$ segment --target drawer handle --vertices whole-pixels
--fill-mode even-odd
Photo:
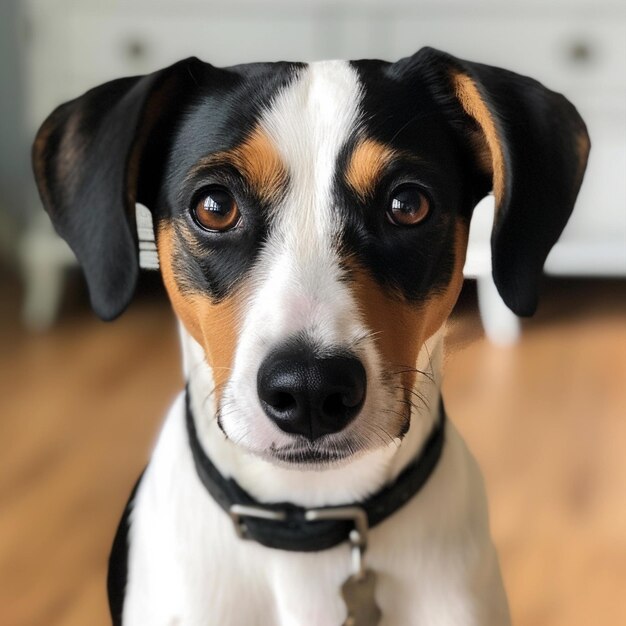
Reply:
[[[588,64],[594,60],[596,56],[594,48],[590,42],[583,40],[575,40],[569,44],[567,51],[567,56],[572,63],[579,65]]]
[[[138,39],[131,39],[126,42],[124,46],[124,50],[126,57],[136,61],[142,59],[146,56],[147,52],[147,48],[146,44],[142,41]]]

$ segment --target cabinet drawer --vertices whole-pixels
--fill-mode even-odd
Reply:
[[[410,54],[423,45],[429,45],[468,59],[502,67],[536,78],[555,90],[568,94],[578,93],[583,89],[623,89],[626,84],[624,65],[626,58],[626,27],[623,20],[594,19],[545,17],[540,19],[533,17],[502,18],[479,15],[462,17],[442,16],[394,20],[391,32],[393,55],[400,56]]]
[[[178,16],[161,14],[150,17],[143,15],[102,15],[78,13],[68,17],[68,33],[72,71],[76,81],[75,88],[82,89],[120,76],[153,71],[186,57],[195,56],[217,65],[230,65],[243,62],[266,60],[304,60],[320,56],[317,42],[318,26],[314,20],[292,15],[266,18],[239,16],[209,17],[202,14]]]

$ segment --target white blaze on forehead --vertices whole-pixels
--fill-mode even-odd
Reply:
[[[299,231],[321,235],[328,234],[333,209],[331,194],[332,185],[340,150],[354,132],[358,122],[361,93],[361,88],[356,71],[346,61],[325,61],[310,64],[291,85],[277,95],[262,116],[261,125],[273,140],[288,170],[290,178],[289,192],[279,216],[288,222],[285,234]]]
[[[259,299],[270,298],[281,308],[271,314],[274,327],[284,335],[306,328],[317,331],[329,341],[334,341],[346,316],[337,313],[343,308],[350,308],[349,294],[339,283],[339,263],[332,245],[334,236],[340,225],[337,219],[332,192],[339,154],[358,127],[361,96],[361,88],[356,70],[346,61],[325,61],[308,65],[290,85],[276,95],[261,117],[260,124],[275,145],[288,172],[289,179],[288,190],[280,206],[276,208],[271,238],[267,246],[262,271],[267,280],[259,292]]]
[[[259,123],[278,151],[288,174],[288,185],[284,196],[273,211],[270,233],[248,284],[250,294],[238,340],[231,376],[224,398],[224,405],[229,407],[228,415],[224,415],[223,428],[231,439],[254,450],[266,451],[273,446],[279,447],[293,443],[293,438],[279,430],[265,415],[258,399],[256,382],[259,369],[267,355],[288,340],[303,332],[322,348],[351,350],[363,361],[369,381],[363,412],[373,420],[393,401],[379,383],[380,358],[362,319],[349,285],[342,281],[340,261],[332,241],[342,226],[334,201],[333,190],[339,153],[358,130],[362,92],[356,71],[346,61],[317,62],[300,71],[291,84],[277,94],[262,115]]]

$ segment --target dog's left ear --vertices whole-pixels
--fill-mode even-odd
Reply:
[[[496,214],[492,236],[492,262],[494,281],[505,303],[519,316],[533,315],[537,306],[539,283],[546,258],[565,226],[574,206],[586,166],[590,144],[585,124],[572,104],[561,95],[549,90],[535,80],[498,68],[462,60],[430,48],[424,48],[413,56],[399,61],[394,68],[406,80],[412,76],[426,82],[432,94],[472,154],[476,168],[477,199],[493,188],[496,205]]]
[[[101,318],[108,320],[115,318],[124,310],[132,298],[139,272],[134,211],[136,201],[151,206],[156,191],[168,130],[164,121],[177,113],[196,86],[195,78],[207,65],[192,57],[152,74],[115,80],[90,90],[84,95],[58,107],[43,124],[37,134],[32,151],[33,169],[43,203],[58,233],[69,243],[82,267],[88,284],[92,307]]]

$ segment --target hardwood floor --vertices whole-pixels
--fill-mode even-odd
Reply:
[[[623,284],[554,285],[538,317],[526,323],[522,342],[513,349],[498,349],[480,338],[450,355],[444,389],[449,413],[459,426],[484,471],[489,492],[492,527],[499,552],[515,625],[524,626],[552,626],[617,625],[626,623],[626,387],[626,291]],[[451,330],[449,343],[462,342],[476,318],[464,315]]]
[[[484,470],[490,499],[491,517],[515,624],[519,626],[567,626],[626,624],[626,305],[624,282],[553,282],[538,317],[526,323],[521,344],[510,349],[496,348],[483,339],[470,289],[450,326],[444,392],[449,414],[458,425]],[[29,335],[17,325],[17,292],[13,281],[0,279],[0,521],[0,623],[4,626],[102,626],[109,624],[105,595],[105,564],[112,537],[127,496],[148,455],[167,405],[181,385],[175,324],[161,297],[141,297],[119,321],[108,325],[95,320],[81,303],[67,304],[60,324],[45,335]]]

